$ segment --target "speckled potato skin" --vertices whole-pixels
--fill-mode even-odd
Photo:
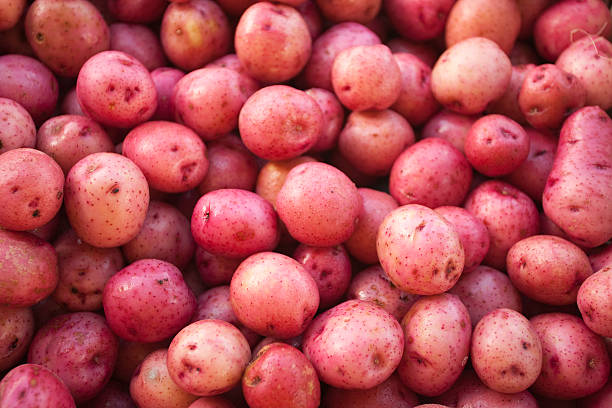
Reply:
[[[234,38],[236,54],[247,71],[253,78],[266,83],[278,83],[286,81],[294,77],[304,68],[311,54],[312,42],[307,24],[299,12],[291,6],[266,2],[259,2],[250,6],[241,16],[236,29]]]
[[[456,0],[439,0],[435,1],[413,0],[388,0],[384,2],[384,7],[392,25],[403,37],[413,41],[425,41],[435,38],[443,32],[449,11],[451,10]]]
[[[344,110],[338,99],[333,92],[320,88],[312,88],[305,90],[306,94],[312,97],[317,103],[320,108],[323,115],[323,123],[321,132],[315,144],[311,149],[311,152],[318,152],[330,150],[335,147],[343,125],[345,115]]]
[[[468,311],[457,296],[449,294],[422,297],[414,303],[402,320],[402,325],[405,341],[403,356],[397,371],[403,384],[412,390],[422,395],[433,396],[439,395],[449,389],[462,372],[467,362],[469,352],[471,332],[471,325]]]
[[[321,395],[320,384],[317,374],[310,361],[297,349],[287,344],[281,343],[273,343],[261,349],[247,367],[242,378],[242,389],[246,401],[251,408],[314,408],[319,407]]]
[[[278,193],[282,187],[289,172],[298,165],[303,163],[316,161],[317,160],[309,156],[299,156],[292,159],[277,161],[269,161],[261,168],[257,174],[257,178],[255,192],[275,207],[276,199]]]
[[[354,21],[358,23],[365,24],[374,19],[380,10],[382,4],[382,0],[368,0],[358,1],[346,0],[334,1],[316,0],[317,5],[321,11],[322,15],[327,19],[335,23],[346,21]]]
[[[547,235],[538,235],[529,237],[518,242],[511,247],[507,256],[507,272],[515,287],[522,293],[539,302],[554,305],[569,305],[575,303],[579,287],[593,272],[587,255],[577,246],[566,240],[559,237]]]
[[[526,76],[537,66],[531,63],[518,65],[513,62],[511,79],[505,93],[498,99],[490,103],[486,109],[487,113],[504,115],[524,126],[527,122],[524,113],[520,108],[518,100],[518,96]]]
[[[151,23],[159,20],[167,4],[165,0],[134,0],[127,2],[119,0],[107,0],[107,6],[111,14],[119,21],[133,23]]]
[[[243,259],[241,258],[232,258],[224,257],[212,254],[197,245],[195,255],[195,262],[198,273],[203,283],[209,287],[212,287],[230,283],[234,272]]]
[[[349,389],[367,389],[377,386],[389,378],[400,362],[404,345],[404,337],[399,322],[387,312],[369,302],[358,300],[348,300],[319,315],[304,333],[302,349],[315,368],[322,381],[336,388]]]
[[[229,53],[211,62],[205,66],[206,68],[215,67],[227,68],[235,71],[242,75],[244,80],[245,80],[250,88],[257,90],[261,87],[261,83],[252,77],[249,73],[245,68],[238,57],[235,53]]]
[[[54,244],[58,259],[58,266],[60,278],[58,285],[53,293],[53,297],[56,302],[70,311],[96,311],[102,309],[102,292],[108,279],[124,266],[124,260],[119,248],[96,248],[80,240],[73,230],[68,230],[58,237]]]
[[[589,259],[594,272],[596,272],[603,268],[608,266],[612,266],[612,244],[608,244],[602,246],[597,249],[590,252],[589,255]]]
[[[539,233],[539,215],[536,207],[532,200],[525,194],[507,183],[495,180],[490,180],[483,183],[471,192],[465,201],[464,208],[485,224],[489,233],[490,241],[489,250],[482,263],[501,270],[505,269],[507,252],[517,241]]]
[[[40,60],[60,76],[76,77],[84,63],[91,57],[100,52],[108,50],[110,45],[110,30],[98,9],[90,2],[83,0],[36,0],[28,9],[25,19],[25,32],[29,43]]]
[[[456,406],[458,408],[486,408],[490,407],[503,408],[536,408],[541,407],[531,393],[527,391],[512,394],[500,393],[486,387],[483,383],[479,383],[459,394],[458,400]]]
[[[109,325],[118,336],[129,341],[152,342],[163,340],[176,333],[190,321],[196,309],[196,298],[187,286],[179,269],[167,262],[154,259],[143,259],[135,262],[122,269],[110,278],[104,288],[103,295],[103,303],[105,315]]]
[[[12,307],[28,307],[37,303],[51,294],[57,285],[59,277],[57,256],[53,247],[48,243],[29,233],[0,230],[0,305]]]
[[[344,242],[352,235],[361,205],[361,200],[356,187],[346,175],[334,167],[327,164],[316,162],[299,164],[290,171],[276,199],[276,208],[281,219],[286,226],[292,237],[304,244],[316,246],[333,246]]]
[[[45,366],[60,378],[69,389],[75,401],[80,403],[92,399],[102,390],[111,377],[117,357],[118,345],[117,339],[108,326],[104,318],[96,314],[88,312],[80,312],[61,315],[49,321],[46,325],[39,329],[31,343],[28,355],[28,362]]]
[[[168,349],[161,349],[150,353],[136,370],[130,382],[130,395],[138,406],[150,408],[188,408],[198,397],[188,393],[176,384],[172,379],[169,374],[167,366],[167,361]]]
[[[257,156],[269,160],[282,160],[294,158],[311,149],[317,141],[323,127],[323,114],[317,102],[303,91],[284,85],[274,85],[259,90],[249,98],[240,112],[238,124],[242,140],[247,148]]]
[[[4,372],[14,367],[15,365],[26,353],[35,331],[33,312],[28,308],[15,308],[4,306],[0,306],[0,371]]]
[[[586,325],[597,334],[606,337],[612,337],[612,298],[609,296],[612,290],[612,265],[598,271],[586,279],[580,287],[577,297],[577,303]]]
[[[436,99],[446,108],[455,112],[469,115],[479,113],[484,111],[488,103],[501,97],[505,92],[510,81],[512,70],[510,60],[501,48],[491,40],[481,37],[472,37],[457,43],[447,49],[440,57],[432,69],[431,82],[432,91]]]
[[[212,397],[202,397],[193,402],[188,408],[234,408],[234,405],[226,399],[220,396],[216,396]]]
[[[563,399],[574,399],[586,396],[602,388],[607,381],[610,371],[610,362],[603,339],[591,331],[580,318],[565,313],[549,313],[537,315],[530,320],[541,341],[543,353],[542,371],[532,388],[533,392],[550,398]]]
[[[6,374],[0,383],[0,406],[7,407],[19,406],[24,407],[52,406],[58,408],[76,408],[75,402],[65,384],[53,373],[41,365],[31,364],[23,364],[14,368]]]
[[[601,389],[597,392],[581,400],[581,408],[606,408],[612,404],[612,381],[608,381],[608,383]]]
[[[120,51],[103,51],[93,56],[85,62],[78,75],[76,88],[80,106],[85,114],[103,125],[122,128],[130,128],[148,120],[155,113],[157,106],[157,92],[149,72],[143,64],[134,57]]]
[[[412,294],[429,295],[443,293],[449,289],[457,282],[464,268],[465,257],[463,247],[458,235],[453,226],[433,210],[419,204],[410,204],[400,207],[388,214],[380,225],[377,236],[377,251],[381,265],[393,283],[402,290]]]
[[[172,97],[175,85],[186,74],[177,68],[161,67],[151,71],[151,77],[154,83],[157,93],[157,108],[151,119],[154,120],[163,120],[167,121],[174,120],[175,112],[174,102],[172,101]]]
[[[414,408],[418,403],[418,398],[416,394],[403,385],[397,375],[393,374],[389,378],[379,385],[370,389],[362,390],[349,390],[330,387],[326,388],[323,398],[325,408],[369,408],[373,407],[384,408]]]
[[[64,175],[58,164],[48,155],[40,151],[30,148],[19,148],[0,154],[0,196],[2,196],[2,205],[0,209],[0,227],[16,231],[27,231],[43,226],[53,219],[61,207],[64,191]]]
[[[360,111],[373,109],[378,110],[383,110],[388,108],[396,102],[402,89],[402,81],[401,72],[398,65],[389,48],[384,45],[369,45],[357,46],[341,51],[334,60],[331,71],[332,86],[340,102],[349,109],[355,111]]]
[[[162,49],[161,44],[156,34],[149,28],[143,25],[119,23],[115,23],[110,26],[110,49],[124,52],[135,57],[150,71],[167,65],[167,61]]]
[[[239,383],[242,375],[251,357],[251,352],[248,342],[242,334],[236,327],[225,321],[212,319],[196,321],[182,329],[173,339],[168,350],[167,362],[169,374],[174,382],[189,393],[200,396],[212,396],[221,394],[229,390]]]
[[[36,127],[30,115],[25,108],[18,103],[11,99],[0,97],[0,119],[4,125],[0,129],[0,154],[13,149],[25,147],[32,148],[36,145]]]
[[[234,273],[230,285],[230,298],[234,311],[240,322],[252,330],[263,336],[271,336],[280,339],[287,339],[301,334],[310,324],[319,306],[319,295],[317,285],[315,281],[302,265],[293,259],[281,254],[270,252],[261,252],[251,256],[241,263]]]
[[[609,181],[612,173],[612,120],[600,107],[589,106],[581,109],[567,119],[562,128],[553,167],[548,177],[542,200],[543,208],[547,216],[567,234],[574,243],[584,247],[597,247],[612,238],[612,202],[608,199],[612,193],[612,185]]]
[[[80,238],[91,245],[98,247],[115,247],[125,244],[137,236],[145,219],[149,202],[149,188],[145,177],[135,163],[123,156],[113,153],[95,153],[85,157],[74,165],[66,177],[65,194],[65,207],[69,222]]]
[[[441,138],[450,142],[456,148],[464,154],[465,138],[473,123],[476,121],[477,117],[464,115],[448,110],[442,110],[431,118],[423,127],[421,133],[422,139],[433,137]]]
[[[10,29],[14,27],[18,23],[27,3],[26,0],[12,0],[2,4],[0,11],[0,31],[5,31]]]

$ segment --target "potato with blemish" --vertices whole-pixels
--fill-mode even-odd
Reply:
[[[76,406],[68,388],[55,374],[41,365],[33,364],[23,364],[14,368],[6,374],[0,383],[0,406],[5,407],[19,406],[24,407],[52,406],[56,408],[75,408]]]

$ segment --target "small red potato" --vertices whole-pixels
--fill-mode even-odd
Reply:
[[[357,300],[348,300],[319,315],[308,328],[303,337],[302,349],[315,368],[320,379],[333,387],[345,389],[368,389],[379,385],[389,378],[400,362],[404,345],[404,337],[399,322],[385,311],[369,302]]]
[[[169,340],[153,343],[143,343],[127,341],[120,339],[117,361],[113,375],[113,378],[128,384],[139,365],[143,362],[148,355],[157,350],[167,347],[169,344]]]
[[[535,393],[549,398],[566,399],[572,399],[581,398],[597,391],[605,385],[610,372],[610,362],[603,339],[591,331],[580,318],[565,313],[548,313],[532,317],[531,322],[540,339],[542,345],[543,355],[542,372],[531,389]]]
[[[455,148],[464,153],[464,149],[465,139],[472,125],[477,119],[477,117],[469,116],[460,114],[447,110],[442,110],[427,121],[421,131],[421,139],[433,137],[441,138],[446,140],[452,144]]]
[[[509,56],[513,66],[516,65],[539,64],[542,62],[541,59],[536,52],[534,47],[529,43],[517,41],[514,46]]]
[[[281,343],[273,343],[260,350],[254,360],[249,363],[242,378],[242,390],[249,407],[254,408],[314,408],[319,407],[321,395],[319,379],[310,361],[297,349],[287,344]]]
[[[0,406],[5,407],[18,407],[29,408],[46,406],[58,408],[76,408],[75,402],[67,386],[51,371],[41,365],[33,364],[23,364],[14,368],[6,374],[0,383]]]
[[[600,247],[589,253],[589,259],[591,263],[593,271],[596,272],[603,268],[608,266],[612,266],[612,245],[608,244]]]
[[[119,21],[133,23],[151,23],[160,19],[167,3],[163,0],[132,0],[128,1],[116,0],[107,0],[107,6],[112,16],[116,17]]]
[[[521,18],[521,29],[519,34],[519,38],[525,40],[531,39],[533,35],[533,28],[537,19],[542,12],[554,2],[553,0],[518,0],[517,2],[520,10]]]
[[[4,306],[0,306],[0,371],[4,372],[12,368],[23,358],[27,351],[35,331],[34,316],[31,309],[27,308],[16,308]],[[0,406],[2,406],[2,392],[0,387]]]
[[[157,92],[157,108],[151,119],[169,121],[174,120],[175,116],[175,107],[172,97],[176,83],[185,75],[182,71],[174,68],[165,67],[161,67],[151,71],[151,76]]]
[[[202,397],[193,402],[188,408],[234,408],[234,405],[226,399],[222,397],[218,396],[212,397]]]
[[[333,93],[325,89],[319,88],[311,88],[304,91],[316,101],[323,115],[323,122],[321,132],[315,144],[311,149],[312,152],[317,152],[330,150],[335,147],[344,121],[344,110],[337,98]]]
[[[439,54],[437,47],[430,43],[422,43],[409,41],[401,37],[396,37],[386,42],[386,44],[394,54],[401,53],[407,53],[417,57],[428,66],[432,68],[438,58]]]
[[[458,401],[456,405],[457,408],[487,408],[491,407],[500,408],[544,408],[536,400],[530,392],[526,391],[510,394],[497,392],[478,382],[477,384],[459,394]],[[554,408],[562,408],[558,405],[554,405]]]
[[[525,116],[519,105],[518,98],[519,94],[526,76],[536,67],[534,64],[527,64],[517,65],[513,63],[511,79],[505,93],[497,100],[490,103],[487,108],[487,113],[501,114],[517,122],[522,125],[526,124]]]
[[[66,93],[60,107],[60,111],[64,114],[69,115],[74,115],[87,116],[83,112],[80,106],[77,95],[76,91],[76,87],[73,87]]]
[[[243,259],[241,258],[229,258],[211,254],[197,245],[195,255],[195,262],[198,273],[205,286],[212,287],[220,285],[229,284],[236,269]]]
[[[0,31],[5,31],[10,29],[17,25],[27,4],[26,0],[13,0],[2,4],[0,8]]]
[[[283,1],[290,5],[293,3],[302,3],[296,6],[296,8],[300,13],[306,23],[308,27],[309,32],[313,40],[319,36],[323,30],[323,18],[319,9],[314,0],[298,0],[296,1],[294,0],[290,1]]]
[[[282,339],[287,339],[301,334],[310,324],[319,306],[319,295],[316,282],[301,264],[293,259],[281,254],[270,252],[260,252],[244,260],[236,270],[230,284],[230,297],[234,311],[240,322],[252,330],[263,336],[270,336]]]
[[[278,193],[282,187],[289,172],[298,165],[303,163],[316,161],[315,159],[309,156],[298,156],[298,157],[291,159],[279,161],[269,161],[262,167],[257,175],[257,181],[255,190],[257,194],[275,206]]]
[[[167,64],[166,58],[162,49],[161,44],[155,33],[149,28],[143,25],[119,23],[115,23],[110,26],[110,50],[122,51],[137,58],[150,72]]]
[[[127,391],[127,387],[120,383],[115,381],[111,381],[106,386],[98,395],[97,397],[90,401],[88,406],[91,408],[105,408],[109,407],[120,408],[137,408],[135,404]]]
[[[364,0],[360,1],[344,0],[335,1],[315,0],[324,17],[334,23],[348,21],[352,21],[363,24],[370,22],[375,18],[381,8],[382,0]]]
[[[391,23],[401,36],[413,41],[423,41],[433,39],[443,33],[448,14],[455,4],[455,0],[436,0],[432,1],[412,0],[386,0],[383,5]]]
[[[609,295],[612,289],[612,267],[607,267],[598,271],[586,279],[580,287],[577,296],[577,304],[586,325],[597,334],[606,337],[612,337],[612,300]]]
[[[221,394],[229,390],[240,382],[241,377],[251,357],[251,352],[248,342],[239,330],[229,323],[221,320],[208,319],[195,322],[182,329],[174,338],[169,346],[167,359],[168,371],[172,379],[179,387],[192,394],[200,396],[211,396]]]
[[[3,124],[0,130],[0,154],[10,150],[24,147],[27,148],[33,148],[36,144],[36,127],[32,118],[25,108],[11,99],[4,98],[0,98],[0,118]]]
[[[323,398],[325,407],[330,408],[369,408],[373,407],[384,408],[414,408],[418,402],[418,398],[416,394],[402,384],[398,376],[394,374],[378,386],[364,390],[351,390],[329,387],[325,391]]]
[[[580,408],[606,408],[612,404],[612,381],[609,380],[607,384],[601,389],[597,392],[583,399],[580,403]]]

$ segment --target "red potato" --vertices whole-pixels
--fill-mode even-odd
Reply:
[[[261,84],[255,79],[251,76],[245,68],[236,54],[227,54],[207,64],[204,68],[218,67],[223,68],[227,68],[235,71],[242,75],[244,79],[250,88],[256,90],[261,88]]]
[[[533,37],[538,53],[545,59],[549,61],[555,61],[566,48],[576,41],[586,36],[587,38],[591,35],[602,35],[606,37],[612,32],[610,12],[604,2],[597,0],[563,0],[545,9],[538,17],[533,28]]]
[[[74,115],[87,116],[83,112],[80,106],[77,95],[76,91],[76,87],[73,87],[66,93],[62,102],[60,108],[61,113],[68,115]]]
[[[589,253],[589,258],[593,271],[596,272],[603,268],[608,266],[612,266],[612,245],[608,244],[604,245]]]
[[[532,38],[534,24],[541,13],[555,1],[552,0],[517,0],[521,16],[521,29],[519,35],[519,39],[527,40]]]
[[[4,123],[0,130],[0,154],[10,150],[24,147],[27,148],[33,148],[36,144],[36,127],[32,118],[25,108],[11,99],[4,98],[0,98],[0,119]]]
[[[337,98],[332,92],[321,88],[310,88],[304,92],[314,99],[317,103],[323,115],[323,125],[317,141],[310,151],[317,152],[330,150],[335,147],[344,121],[344,110]]]
[[[552,398],[563,399],[576,399],[592,394],[604,386],[608,378],[610,370],[610,362],[603,339],[589,329],[580,318],[562,313],[546,313],[531,318],[531,323],[540,338],[543,352],[542,372],[533,386],[532,391],[537,394]]]
[[[612,303],[609,295],[612,288],[612,267],[606,267],[598,271],[594,274],[588,277],[579,288],[577,298],[577,303],[585,323],[591,330],[600,335],[606,337],[612,337]]]
[[[356,169],[348,161],[348,160],[343,157],[337,149],[331,151],[330,164],[346,174],[358,187],[371,187],[381,179],[374,176],[364,174]]]
[[[308,27],[309,32],[313,40],[318,37],[323,30],[323,18],[321,14],[319,9],[314,0],[297,0],[302,3],[296,7],[302,16]]]
[[[119,23],[115,23],[110,26],[110,49],[124,52],[135,57],[150,71],[165,66],[167,62],[159,40],[154,32],[149,28],[143,25]]]
[[[285,5],[266,2],[258,2],[249,7],[241,16],[236,28],[234,41],[237,56],[249,74],[257,80],[267,83],[279,83],[295,77],[304,67],[308,61],[311,53],[312,42],[307,25],[300,13],[293,8]]]
[[[27,308],[17,308],[0,306],[0,371],[4,372],[10,369],[23,358],[27,351],[35,331],[34,316],[31,309]],[[0,401],[2,401],[2,392],[0,387]]]
[[[541,59],[536,52],[534,47],[530,44],[523,42],[517,41],[514,46],[509,56],[511,61],[512,65],[521,65],[532,64],[536,65],[541,63]]]
[[[481,383],[478,384],[459,395],[456,408],[486,408],[490,407],[503,408],[542,408],[531,393],[527,391],[511,394],[497,392],[487,387]],[[558,405],[554,405],[555,408],[563,408]]]
[[[601,389],[597,392],[583,399],[580,403],[579,408],[606,408],[612,404],[612,381],[609,380],[607,384]]]
[[[75,164],[66,177],[65,200],[66,213],[71,225],[81,239],[91,245],[98,247],[115,247],[125,244],[136,237],[144,222],[149,202],[149,189],[145,177],[139,168],[131,160],[115,153],[95,153],[87,156]]]
[[[234,405],[226,399],[222,397],[218,397],[202,397],[193,402],[188,408],[234,408]]]
[[[241,263],[234,273],[230,286],[230,297],[234,311],[240,322],[260,335],[286,339],[299,335],[309,326],[319,306],[319,295],[316,282],[300,263],[284,255],[270,252],[261,252],[251,256]]]
[[[0,97],[11,99],[18,103],[26,109],[36,124],[40,124],[50,117],[56,107],[58,99],[58,84],[57,80],[51,71],[44,65],[36,59],[21,55],[8,54],[0,56],[0,70],[3,74],[4,79],[0,84]]]
[[[153,80],[157,93],[157,108],[152,118],[154,120],[164,120],[169,121],[174,119],[175,115],[175,107],[172,98],[174,87],[185,74],[178,69],[166,67],[161,67],[151,71],[151,79]]]
[[[361,200],[356,187],[346,175],[334,167],[327,164],[316,162],[311,162],[298,165],[289,172],[283,185],[276,198],[276,208],[280,218],[286,226],[292,237],[304,244],[316,246],[334,246],[347,240],[353,233],[361,205]]]
[[[488,230],[490,239],[490,248],[482,263],[497,269],[505,269],[507,251],[517,242],[532,235],[538,234],[539,228],[539,215],[536,207],[532,200],[524,193],[508,184],[500,181],[490,180],[483,183],[473,190],[465,201],[464,208],[484,223]]]
[[[253,4],[257,2],[257,0],[216,0],[219,4],[226,13],[234,17],[240,17],[246,9]],[[184,1],[182,0],[173,0],[179,3]]]
[[[367,0],[359,1],[345,0],[335,1],[315,0],[324,17],[330,21],[336,23],[348,21],[352,21],[363,24],[370,22],[378,13],[382,4],[382,0]]]
[[[412,42],[400,37],[396,37],[386,42],[386,44],[394,54],[403,53],[407,53],[417,57],[428,66],[432,68],[438,58],[439,52],[436,46],[431,43],[426,43]]]
[[[61,168],[51,157],[40,151],[30,148],[19,148],[0,154],[0,193],[3,197],[3,204],[0,208],[0,226],[10,230],[21,231],[31,230],[43,226],[52,220],[61,208],[64,191],[64,178]]]
[[[460,205],[464,200],[468,192],[472,178],[472,169],[464,155],[447,141],[439,138],[428,138],[420,141],[404,150],[394,162],[389,177],[389,191],[400,205],[413,204],[420,204],[432,208],[444,205]]]
[[[137,408],[126,389],[125,391],[123,385],[115,381],[111,381],[106,386],[98,395],[97,397],[90,401],[88,406],[92,408],[105,408],[109,407],[120,408]]]
[[[114,378],[128,385],[136,369],[145,359],[148,355],[157,350],[169,346],[169,340],[155,343],[145,343],[131,342],[120,339],[118,353],[117,361],[113,375]]]
[[[512,64],[512,73],[510,82],[503,96],[499,99],[490,103],[486,110],[489,113],[501,114],[517,122],[523,126],[526,122],[524,112],[522,112],[518,101],[518,97],[526,76],[536,67],[534,64],[528,64],[520,65]]]
[[[255,190],[258,195],[265,199],[271,204],[275,206],[278,193],[282,187],[289,172],[299,164],[316,161],[315,159],[309,156],[298,156],[298,157],[291,159],[279,161],[269,161],[262,167],[257,175],[256,189]]]
[[[16,25],[5,31],[0,31],[0,54],[17,54],[35,58],[35,54],[27,40],[24,29],[24,20],[19,19]]]
[[[379,110],[387,109],[396,102],[400,95],[402,84],[401,72],[397,63],[388,47],[381,44],[369,45],[357,46],[341,51],[334,60],[331,71],[331,78],[334,91],[340,102],[350,110],[359,111],[374,109]]]
[[[42,365],[50,370],[60,378],[67,386],[76,402],[80,403],[91,399],[99,393],[110,379],[117,359],[118,341],[102,316],[93,313],[83,312],[61,315],[51,320],[37,332],[30,346],[27,362]]]
[[[4,3],[0,9],[0,31],[5,31],[10,29],[17,25],[24,10],[27,3],[26,0],[11,0],[10,2]]]
[[[299,350],[284,343],[273,343],[261,349],[247,367],[242,378],[242,389],[246,400],[250,408],[314,408],[319,407],[321,394],[319,379],[311,363]]]
[[[320,379],[333,387],[345,389],[368,389],[379,385],[389,378],[400,363],[404,342],[402,330],[398,321],[382,309],[368,302],[357,300],[348,300],[319,315],[308,328],[303,337],[302,349],[315,368]]]
[[[0,383],[0,406],[4,407],[19,406],[25,408],[44,406],[52,406],[56,408],[77,408],[68,388],[55,374],[41,365],[33,364],[23,364],[14,368],[6,374]]]
[[[505,92],[510,82],[512,70],[510,61],[502,49],[495,43],[487,38],[479,37],[473,37],[457,43],[447,49],[439,58],[432,70],[431,79],[431,88],[436,99],[446,108],[467,115],[483,112],[489,103],[500,98]]]
[[[212,287],[220,285],[229,284],[236,269],[243,259],[241,258],[229,258],[211,254],[197,245],[195,255],[195,262],[198,273],[203,283],[207,286]]]
[[[299,350],[301,347],[302,339],[302,335],[287,339],[277,339],[273,337],[266,337],[261,340],[252,350],[252,361],[263,348],[273,343],[284,343],[289,345]]]
[[[464,153],[464,149],[465,139],[471,127],[478,118],[464,115],[447,110],[442,110],[427,121],[421,131],[421,139],[436,137],[444,139],[451,143],[455,148]]]
[[[120,0],[107,0],[107,6],[111,14],[119,20],[123,22],[136,23],[151,23],[159,20],[166,6],[166,1],[162,0],[132,0],[127,2]]]
[[[612,185],[609,181],[612,170],[612,121],[608,115],[598,107],[591,106],[580,109],[566,120],[561,131],[556,156],[544,191],[542,203],[545,214],[567,234],[573,242],[585,247],[595,247],[604,243],[612,237],[612,202],[608,199],[612,193]]]
[[[401,36],[413,41],[421,41],[433,39],[442,34],[449,13],[455,3],[455,0],[436,0],[432,1],[412,0],[392,0],[383,2],[386,13],[389,18],[391,23]]]
[[[418,403],[417,395],[400,382],[398,375],[394,374],[379,385],[370,389],[364,390],[351,390],[328,387],[323,396],[324,406],[328,408],[368,408],[372,407],[385,408],[414,408]]]

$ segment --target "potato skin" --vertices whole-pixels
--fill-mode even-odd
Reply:
[[[17,25],[24,10],[27,3],[26,0],[14,0],[4,3],[0,9],[0,31],[5,31],[10,29]]]
[[[124,52],[135,57],[150,71],[167,65],[167,61],[156,33],[149,28],[143,25],[119,23],[115,23],[110,26],[110,49]]]
[[[612,290],[612,266],[601,269],[586,279],[580,287],[577,296],[577,304],[586,325],[597,334],[606,337],[612,337],[612,300],[609,295]]]
[[[5,98],[0,98],[0,117],[2,117],[3,125],[0,129],[0,154],[4,153],[9,150],[23,147],[32,148],[36,145],[36,127],[30,115],[25,108],[18,103],[11,99]]]
[[[433,137],[441,138],[450,142],[456,148],[464,154],[465,138],[472,125],[477,119],[477,117],[464,115],[448,110],[442,110],[427,121],[423,127],[421,133],[422,139]]]
[[[16,308],[4,306],[0,306],[0,371],[4,372],[14,367],[26,353],[35,331],[33,311],[29,308]],[[0,397],[0,406],[3,406],[1,401],[3,397]],[[3,391],[0,391],[1,396]]]
[[[554,162],[544,191],[542,204],[545,214],[568,235],[573,242],[584,247],[595,247],[604,243],[612,237],[612,203],[609,199],[612,194],[612,184],[610,180],[612,176],[612,120],[600,107],[590,106],[581,109],[570,116],[563,125]]]
[[[378,386],[364,390],[350,390],[331,387],[326,388],[323,398],[323,406],[327,408],[369,408],[373,407],[382,408],[414,408],[418,403],[418,399],[417,395],[405,386],[400,380],[397,374],[394,374]]]
[[[443,33],[448,14],[454,5],[456,0],[438,0],[434,1],[412,0],[386,0],[383,5],[393,27],[399,32],[401,36],[410,40],[419,42],[432,39]]]
[[[36,364],[23,364],[14,368],[6,374],[0,383],[0,406],[5,407],[32,407],[47,406],[57,408],[76,408],[74,400],[65,384],[52,372],[43,366]]]

